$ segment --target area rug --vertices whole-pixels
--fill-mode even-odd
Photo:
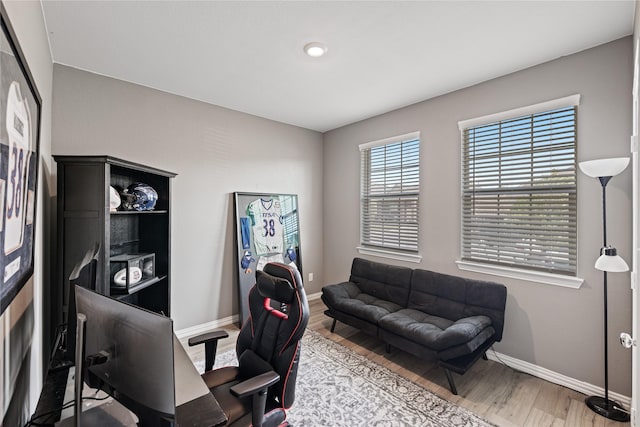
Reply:
[[[446,426],[483,427],[492,425],[465,409],[443,399],[411,381],[394,373],[388,369],[311,330],[307,330],[303,338],[302,352],[296,387],[296,401],[288,413],[288,420],[294,427],[337,426]],[[234,349],[217,355],[215,367],[237,365]],[[204,360],[198,360],[193,362],[201,373],[204,366]]]

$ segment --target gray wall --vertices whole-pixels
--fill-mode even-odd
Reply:
[[[508,296],[504,340],[495,347],[497,351],[592,384],[603,385],[603,358],[602,274],[593,268],[602,240],[601,229],[600,184],[580,173],[578,179],[578,273],[585,281],[580,290],[459,271],[454,263],[460,256],[460,138],[457,121],[524,106],[577,93],[582,95],[578,113],[578,161],[603,157],[628,156],[631,131],[632,40],[628,37],[610,43],[360,122],[326,133],[324,137],[324,279],[329,284],[346,279],[359,242],[359,157],[358,144],[413,131],[421,131],[421,160],[420,251],[423,257],[421,264],[404,264],[439,272],[502,282],[508,287]],[[617,341],[618,332],[631,330],[631,296],[629,273],[609,274],[610,386],[612,390],[629,396],[631,391],[631,352],[621,348]],[[631,168],[611,181],[607,187],[608,215],[608,238],[626,260],[631,261]],[[398,265],[402,262],[366,257]]]
[[[322,137],[320,133],[264,119],[56,64],[54,70],[53,154],[106,154],[178,173],[173,182],[172,221],[172,312],[176,330],[224,318],[238,312],[235,279],[237,268],[234,261],[233,191],[299,194],[300,223],[303,267],[305,274],[314,272],[314,281],[305,283],[308,293],[318,292],[322,283]]]
[[[4,318],[0,318],[0,341],[4,341],[2,327],[8,325],[13,342],[30,341],[28,351],[20,369],[25,378],[18,378],[15,384],[26,383],[29,387],[25,389],[4,382],[5,378],[0,373],[0,395],[8,391],[7,400],[3,399],[0,403],[0,425],[4,417],[7,425],[22,425],[26,419],[12,418],[28,416],[34,411],[43,382],[43,371],[46,367],[49,345],[47,330],[50,325],[48,317],[49,270],[50,218],[49,203],[50,191],[55,184],[50,175],[51,162],[52,80],[52,61],[40,2],[2,2],[6,10],[39,92],[42,99],[40,146],[40,157],[35,244],[34,274],[3,315],[12,314],[6,323]],[[15,365],[11,358],[22,357],[22,354],[0,354],[2,372],[7,373],[7,366]],[[11,405],[16,412],[5,416],[6,404],[13,393]],[[18,320],[19,316],[30,316],[33,318],[25,321]],[[20,329],[17,325],[29,325],[28,330]]]

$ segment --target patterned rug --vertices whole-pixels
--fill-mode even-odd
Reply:
[[[288,413],[288,420],[294,427],[339,426],[445,426],[484,427],[492,425],[465,409],[443,399],[409,380],[394,373],[388,369],[330,340],[311,330],[307,330],[304,335],[301,358],[296,387],[296,401]],[[231,350],[218,355],[215,367],[237,365],[235,351]],[[204,366],[204,360],[196,360],[194,363],[201,373]]]

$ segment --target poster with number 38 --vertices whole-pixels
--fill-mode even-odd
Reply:
[[[2,19],[2,32],[0,36],[0,285],[1,313],[5,310],[18,292],[33,273],[35,228],[34,224],[37,181],[39,132],[41,102],[28,68],[14,35],[3,14]]]

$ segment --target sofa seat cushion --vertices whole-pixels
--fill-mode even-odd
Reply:
[[[392,302],[361,292],[358,286],[349,282],[333,285],[323,287],[322,299],[328,305],[329,309],[346,313],[364,320],[377,324],[382,317],[401,309],[401,306]]]
[[[416,269],[412,278],[412,285],[407,308],[422,311],[429,314],[455,320],[477,316],[485,316],[489,317],[496,332],[496,340],[500,340],[502,335],[504,320],[504,309],[506,301],[506,287],[500,284],[470,279],[438,273],[426,270]]]
[[[491,337],[494,332],[491,326],[491,319],[483,315],[468,317],[454,321],[425,313],[419,310],[409,309],[403,309],[384,316],[379,322],[380,328],[400,336],[438,352],[444,351],[453,347],[463,346],[488,334],[480,343]]]

